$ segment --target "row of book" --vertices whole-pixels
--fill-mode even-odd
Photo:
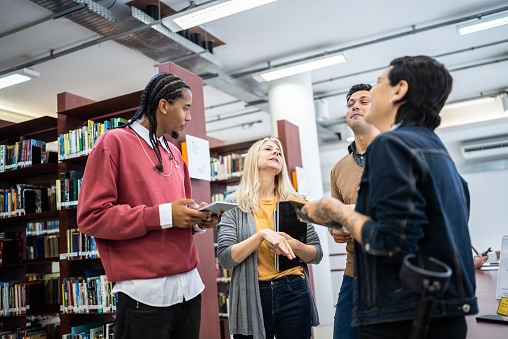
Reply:
[[[59,304],[61,299],[60,290],[61,292],[60,285],[60,275],[59,271],[54,273],[26,273],[26,282],[34,282],[36,281],[43,282],[45,287],[45,304]]]
[[[60,173],[60,179],[56,181],[56,206],[57,210],[75,208],[78,202],[81,185],[82,180],[84,172],[82,171],[72,170],[74,171],[64,172]]]
[[[13,170],[38,164],[45,163],[47,158],[46,149],[46,142],[21,137],[20,140],[13,145],[0,145],[0,172],[4,172],[9,170]]]
[[[78,129],[72,130],[67,133],[59,135],[59,150],[58,159],[61,160],[87,155],[92,149],[97,138],[107,130],[118,127],[128,121],[122,118],[113,118],[102,123],[96,123],[92,120],[88,120],[87,125]]]
[[[98,275],[100,276],[78,277],[63,278],[62,285],[62,296],[61,313],[104,313],[116,311],[116,294],[112,294],[113,284],[107,281],[106,275]]]
[[[71,328],[71,333],[62,335],[62,339],[113,339],[114,333],[114,322],[110,322],[106,323],[102,322],[96,322],[83,325],[76,326]]]
[[[211,179],[212,181],[221,180],[225,180],[241,176],[243,170],[246,154],[241,154],[243,155],[233,153],[225,156],[221,155],[217,158],[212,157],[210,161]]]
[[[66,236],[67,244],[66,252],[60,254],[60,259],[63,260],[67,259],[70,260],[85,259],[89,259],[98,258],[99,254],[96,245],[95,239],[91,236],[86,235],[79,231],[79,229],[70,229],[66,231]]]
[[[27,223],[26,230],[26,236],[36,236],[54,234],[59,233],[59,220],[50,220],[52,221],[31,222]]]
[[[46,305],[45,302],[46,297],[45,296],[46,291],[44,283],[39,281],[23,283],[19,280],[11,281],[0,282],[0,316],[21,315],[42,313]]]
[[[212,203],[218,201],[225,201],[225,200],[228,196],[229,195],[237,191],[240,185],[238,184],[236,185],[227,185],[225,191],[225,192],[213,194],[211,197],[211,201]]]
[[[226,269],[221,265],[218,263],[216,263],[217,281],[218,282],[230,282],[232,274],[232,269]]]
[[[0,332],[0,338],[3,339],[42,339],[57,338],[56,332],[53,336],[50,336],[48,327],[43,327],[38,325],[36,326],[30,326],[23,328],[21,328],[15,331],[8,331]]]
[[[230,292],[227,291],[223,292],[219,292],[218,295],[219,315],[219,316],[228,317],[229,313],[229,293]]]
[[[58,258],[60,253],[59,248],[59,235],[47,235],[45,236],[41,236],[31,237],[27,238],[26,251],[26,260],[36,259],[53,258]]]
[[[0,218],[5,218],[47,211],[54,209],[55,193],[54,188],[47,188],[36,185],[26,184],[16,184],[16,186],[0,189]]]

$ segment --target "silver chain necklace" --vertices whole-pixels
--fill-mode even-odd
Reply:
[[[145,154],[155,170],[161,175],[167,177],[171,176],[172,172],[172,166],[170,166],[171,170],[169,174],[164,174],[161,172],[159,172],[149,156],[144,147],[137,133],[136,133],[131,129],[130,129],[132,133],[136,136]],[[178,163],[176,163],[174,168],[178,168],[179,167]],[[175,160],[174,157],[170,157],[171,162],[172,161]]]

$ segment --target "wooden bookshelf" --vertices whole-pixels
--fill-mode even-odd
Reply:
[[[56,257],[33,259],[27,259],[27,238],[31,240],[32,236],[26,237],[26,229],[27,223],[57,220],[59,214],[55,211],[45,211],[43,212],[5,218],[0,219],[0,232],[7,231],[16,231],[21,233],[20,241],[23,245],[23,252],[21,260],[15,263],[0,265],[0,281],[16,281],[27,282],[27,274],[35,273],[40,274],[52,273],[53,268],[58,261]],[[57,119],[47,116],[16,124],[4,124],[0,129],[0,144],[15,144],[22,136],[28,139],[34,139],[47,142],[57,141]],[[28,167],[9,170],[0,173],[0,186],[5,187],[13,187],[17,184],[35,184],[47,188],[53,185],[57,177],[56,153],[49,153],[48,158],[49,162]],[[0,316],[3,330],[14,331],[18,328],[26,326],[28,316],[50,316],[59,313],[59,304],[47,304],[37,314]]]
[[[34,139],[47,142],[51,142],[57,140],[58,135],[57,132],[57,119],[53,117],[45,116],[43,117],[34,119],[24,122],[3,127],[0,128],[0,136],[1,138],[0,143],[12,143],[18,141],[20,136],[23,136],[30,139]]]

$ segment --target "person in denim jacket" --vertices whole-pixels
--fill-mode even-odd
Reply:
[[[336,199],[326,198],[308,204],[302,210],[319,224],[333,220],[345,226],[355,240],[355,284],[353,326],[359,326],[359,338],[408,338],[421,296],[403,284],[398,277],[403,259],[407,254],[416,253],[426,259],[433,257],[449,265],[452,270],[452,276],[448,287],[435,301],[428,332],[428,338],[465,338],[467,333],[465,315],[477,314],[478,308],[475,293],[475,277],[468,223],[470,207],[470,199],[467,184],[459,174],[444,145],[434,131],[440,122],[439,114],[451,90],[452,78],[445,67],[428,56],[396,58],[379,78],[377,83],[371,90],[371,107],[365,116],[366,122],[371,123],[382,132],[367,148],[367,163],[359,187],[359,193],[354,212]]]

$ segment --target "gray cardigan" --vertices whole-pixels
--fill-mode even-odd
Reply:
[[[237,207],[226,212],[220,223],[217,252],[219,263],[226,269],[233,269],[229,293],[229,326],[231,334],[253,335],[254,339],[265,339],[265,334],[258,280],[257,251],[255,251],[239,264],[233,260],[231,254],[232,246],[250,237],[256,233],[256,226],[252,212],[244,213]],[[307,244],[312,245],[316,248],[316,256],[309,264],[317,264],[322,260],[323,254],[319,239],[313,225],[309,224],[307,234]],[[313,311],[313,326],[319,325],[319,319],[311,287],[309,274],[306,264],[303,268],[305,281],[309,293]],[[227,198],[225,202],[235,202],[237,198],[233,195]]]

